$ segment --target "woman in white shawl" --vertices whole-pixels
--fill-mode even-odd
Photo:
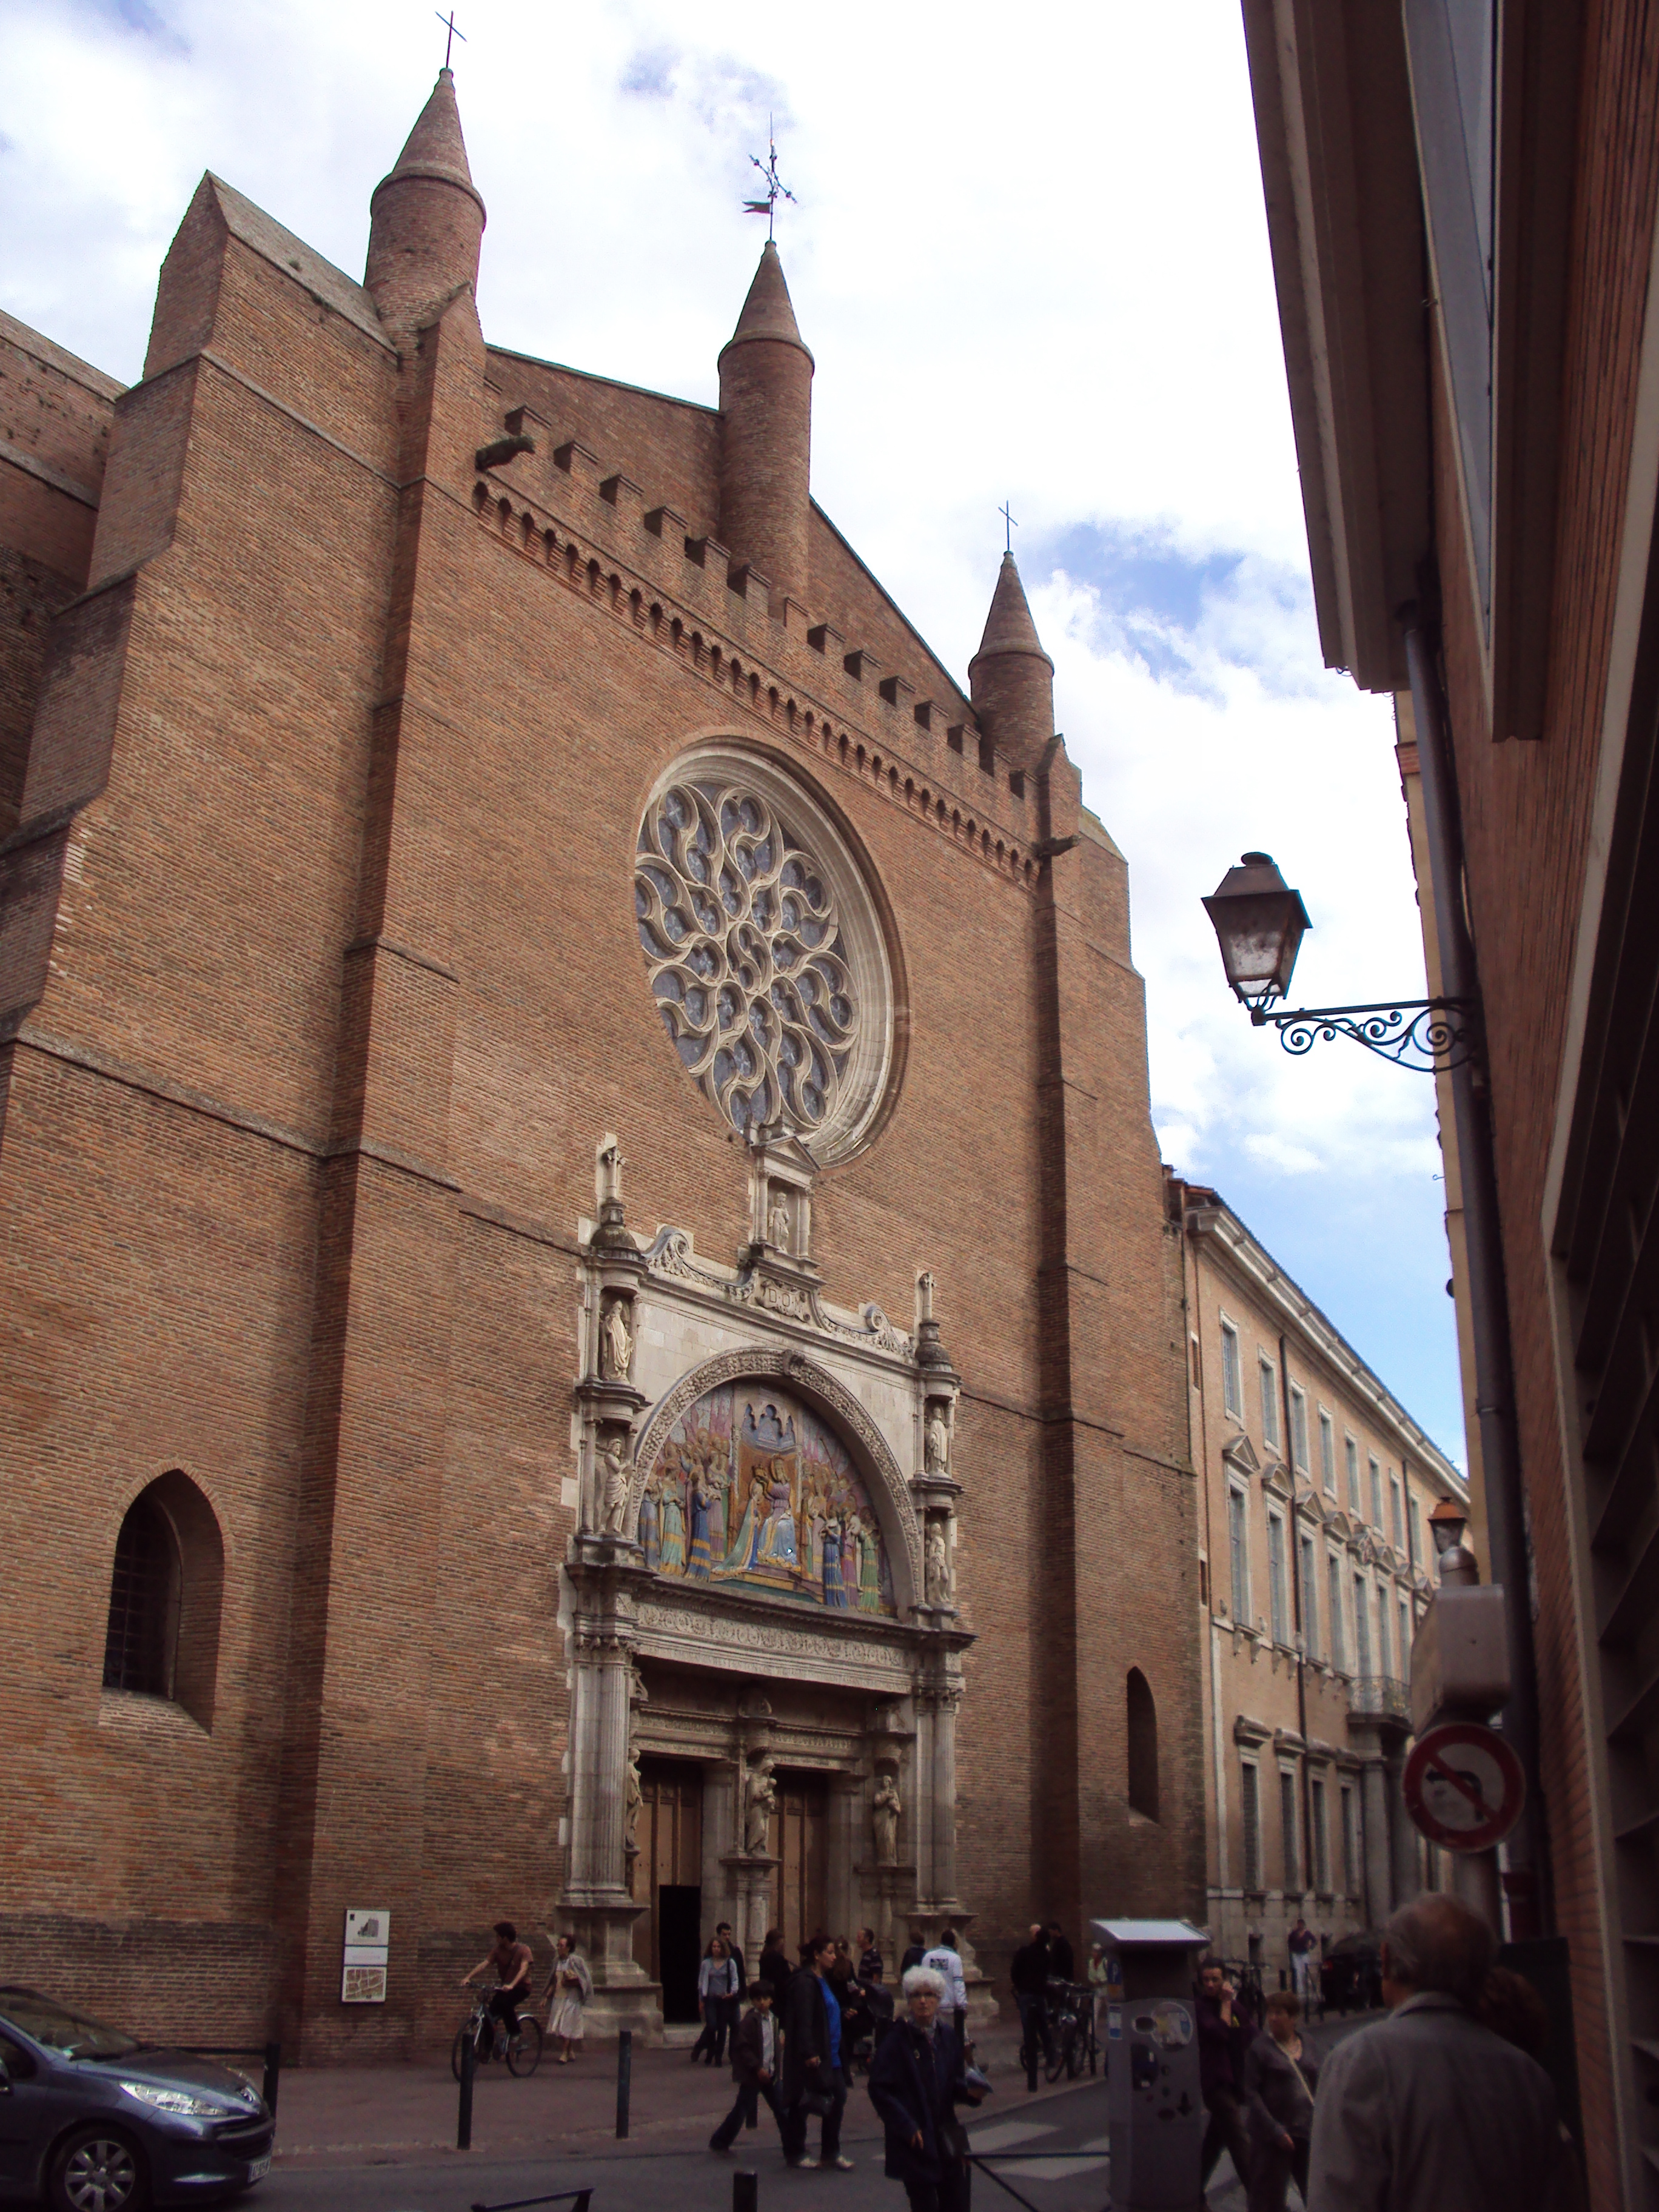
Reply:
[[[579,2052],[583,2033],[583,2009],[592,1991],[591,1972],[577,1949],[574,1935],[559,1936],[549,1990],[549,2033],[561,2044],[556,2063],[566,2064]]]

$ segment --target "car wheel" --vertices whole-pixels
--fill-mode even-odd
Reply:
[[[149,2191],[138,2152],[129,2138],[117,2130],[100,2125],[88,2125],[75,2130],[59,2147],[50,2166],[49,2197],[55,2212],[139,2212],[148,2201]]]

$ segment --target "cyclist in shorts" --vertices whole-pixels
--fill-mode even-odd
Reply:
[[[500,1986],[490,1995],[489,2011],[497,2021],[495,2050],[499,2055],[516,2033],[519,2010],[530,2001],[533,1955],[530,1946],[519,1941],[514,1923],[504,1920],[493,1924],[496,1942],[488,1955],[463,1978],[462,1986],[468,1986],[486,1970],[494,1969]]]

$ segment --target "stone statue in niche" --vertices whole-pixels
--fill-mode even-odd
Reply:
[[[903,1809],[894,1775],[884,1771],[879,1778],[872,1801],[872,1814],[876,1863],[884,1867],[897,1863],[899,1820]]]
[[[770,1243],[786,1255],[791,1251],[789,1206],[787,1196],[781,1186],[774,1185],[769,1213],[768,1231]]]
[[[925,1464],[927,1475],[943,1478],[948,1477],[951,1444],[949,1427],[945,1419],[943,1401],[935,1400],[929,1403],[925,1437]]]
[[[599,1339],[600,1374],[603,1378],[620,1382],[629,1381],[635,1347],[630,1325],[630,1301],[623,1295],[607,1297],[602,1307]]]
[[[630,1749],[624,1781],[624,1851],[630,1857],[637,1854],[636,1832],[642,1805],[642,1789],[639,1766],[639,1754],[636,1749]]]
[[[925,1271],[917,1277],[918,1308],[918,1322],[933,1321],[935,1279],[931,1271]]]
[[[762,1856],[767,1853],[771,1815],[775,1808],[776,1793],[769,1754],[763,1753],[745,1771],[743,1785],[743,1848],[747,1856]]]
[[[939,1516],[930,1521],[926,1539],[926,1582],[928,1603],[948,1607],[952,1601],[952,1582],[945,1518]]]
[[[598,1156],[599,1176],[599,1196],[601,1203],[622,1200],[622,1173],[626,1164],[614,1139],[601,1149]]]
[[[602,1486],[601,1524],[605,1534],[620,1537],[624,1532],[629,1484],[625,1442],[620,1433],[612,1431],[602,1446],[599,1455],[599,1470]]]

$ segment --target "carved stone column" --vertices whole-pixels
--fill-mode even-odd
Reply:
[[[558,1903],[561,1917],[572,1924],[592,1974],[594,1990],[587,2017],[601,2033],[625,2026],[654,2039],[661,2039],[659,1992],[632,1957],[633,1923],[644,1909],[629,1894],[625,1838],[625,1778],[629,1755],[634,1643],[627,1624],[610,1609],[578,1616],[573,1639],[574,1687],[569,1745],[568,1850],[567,1879]]]

